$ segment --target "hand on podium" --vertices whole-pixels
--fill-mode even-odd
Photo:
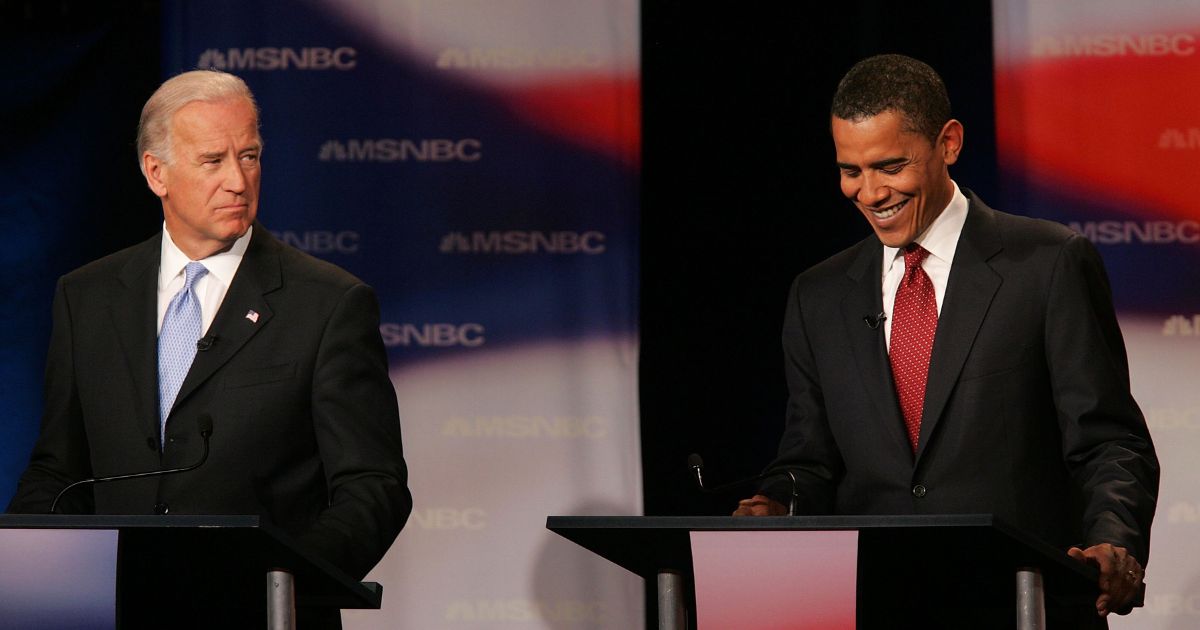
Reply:
[[[1131,610],[1131,602],[1140,592],[1143,585],[1144,571],[1138,560],[1128,553],[1125,548],[1103,543],[1084,549],[1073,547],[1068,550],[1068,555],[1076,560],[1096,566],[1100,572],[1099,583],[1101,593],[1096,602],[1097,613],[1101,616],[1105,616],[1111,612],[1126,614]]]
[[[786,506],[763,495],[755,495],[753,497],[739,501],[738,508],[733,512],[732,516],[780,516],[787,515],[788,511]]]

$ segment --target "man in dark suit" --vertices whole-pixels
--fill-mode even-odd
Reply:
[[[162,200],[165,230],[151,239],[80,268],[60,279],[55,295],[41,434],[8,511],[46,513],[57,493],[71,482],[91,477],[185,466],[200,459],[203,448],[197,421],[212,418],[211,456],[200,468],[185,473],[76,488],[61,497],[59,512],[111,514],[253,514],[286,531],[304,548],[359,579],[380,560],[404,524],[411,509],[396,400],[378,327],[378,305],[372,289],[344,271],[279,243],[256,219],[261,170],[257,106],[244,82],[230,74],[195,70],[166,81],[146,103],[139,126],[138,153],[149,188]]]
[[[947,170],[962,149],[963,127],[952,117],[943,82],[927,64],[894,54],[861,61],[843,77],[833,101],[831,126],[842,191],[872,226],[873,236],[798,275],[790,292],[783,333],[789,399],[785,429],[773,468],[791,468],[798,476],[799,511],[810,514],[901,514],[992,513],[1098,567],[1102,593],[1094,605],[1098,615],[1126,611],[1141,589],[1160,470],[1144,418],[1130,393],[1127,360],[1103,264],[1089,241],[1060,225],[997,212],[952,181]],[[774,482],[738,505],[737,515],[785,514],[791,482]]]

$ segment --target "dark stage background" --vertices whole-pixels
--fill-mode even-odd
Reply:
[[[785,398],[778,337],[786,290],[795,274],[866,235],[867,226],[838,191],[828,124],[828,102],[838,78],[858,58],[882,52],[906,53],[930,62],[946,79],[957,116],[966,126],[966,149],[954,177],[987,199],[995,197],[991,24],[989,3],[828,3],[820,8],[794,3],[755,3],[721,11],[692,2],[649,0],[642,7],[644,156],[642,236],[641,399],[646,514],[715,514],[731,512],[737,496],[710,498],[695,493],[684,462],[690,452],[703,454],[711,482],[755,474],[770,458],[781,428]],[[56,277],[89,260],[143,239],[157,229],[162,217],[136,167],[132,138],[141,104],[160,80],[160,8],[157,2],[0,2],[2,61],[0,113],[6,141],[0,162],[5,348],[2,370],[6,456],[0,475],[0,500],[7,501],[35,435],[51,298]]]
[[[159,3],[155,2],[0,1],[0,160],[0,329],[4,330],[3,353],[0,357],[0,411],[3,415],[0,443],[0,506],[7,505],[36,436],[41,406],[42,374],[50,330],[50,308],[57,277],[85,263],[149,237],[162,223],[159,201],[149,192],[138,170],[134,139],[141,106],[160,81]]]

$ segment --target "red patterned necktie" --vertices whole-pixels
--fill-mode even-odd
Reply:
[[[922,262],[929,252],[913,242],[904,249],[905,272],[897,291],[893,308],[889,355],[900,407],[913,451],[917,449],[930,360],[938,317],[934,287],[929,277],[921,267]]]

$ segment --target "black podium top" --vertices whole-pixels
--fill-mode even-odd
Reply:
[[[1010,580],[1017,569],[1028,565],[1041,570],[1049,593],[1084,601],[1096,598],[1098,573],[1094,568],[1071,559],[1062,551],[988,514],[971,515],[823,516],[769,517],[549,516],[546,528],[647,579],[664,570],[692,572],[690,531],[855,530],[859,532],[859,573],[886,582],[895,581],[894,567],[919,566],[931,573],[950,575],[994,573],[997,581]]]

